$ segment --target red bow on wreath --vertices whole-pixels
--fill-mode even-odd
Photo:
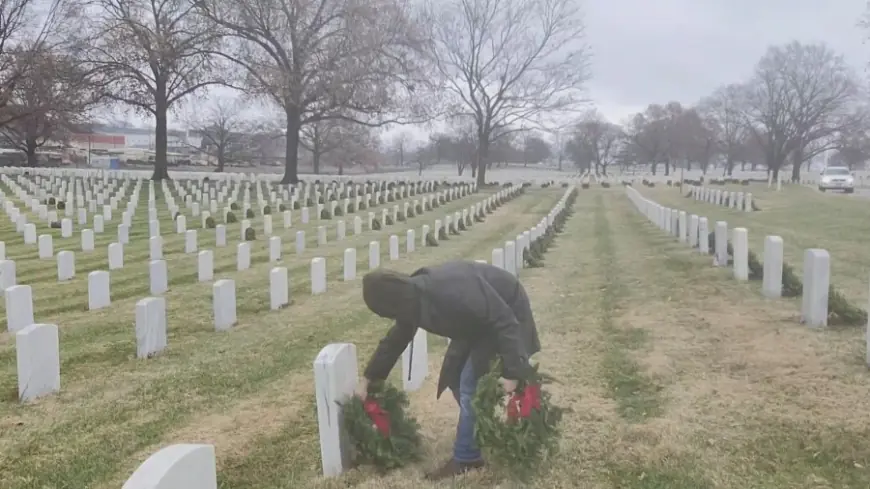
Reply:
[[[527,418],[531,415],[532,409],[540,410],[541,406],[541,393],[540,386],[536,384],[532,384],[526,386],[521,393],[514,393],[507,404],[507,417],[511,420],[516,420],[519,418]]]
[[[376,400],[369,398],[364,401],[363,405],[365,411],[377,429],[383,436],[388,437],[390,433],[390,423],[388,413],[378,404]]]

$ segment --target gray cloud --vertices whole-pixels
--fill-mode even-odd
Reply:
[[[862,71],[870,59],[870,49],[863,44],[864,34],[856,25],[865,9],[865,0],[838,0],[832,3],[813,0],[615,0],[609,1],[591,0],[586,2],[587,39],[593,54],[589,95],[604,114],[617,121],[651,103],[663,103],[673,99],[689,105],[721,85],[746,79],[751,75],[754,65],[769,45],[786,43],[794,39],[806,42],[825,42],[845,56],[849,62]]]

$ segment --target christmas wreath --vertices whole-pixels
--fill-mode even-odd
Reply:
[[[511,471],[516,475],[523,476],[534,470],[550,454],[556,451],[560,434],[559,425],[565,410],[551,403],[549,394],[541,388],[553,380],[549,377],[539,373],[537,365],[533,366],[527,378],[519,382],[516,392],[507,398],[499,382],[502,370],[501,361],[497,361],[489,373],[479,379],[473,403],[476,418],[475,439],[490,461]]]
[[[344,428],[352,447],[351,457],[355,465],[365,464],[372,465],[382,471],[403,467],[411,462],[418,461],[421,456],[421,439],[417,421],[406,413],[409,403],[407,396],[404,392],[384,382],[374,382],[369,385],[366,400],[355,396],[343,403]]]

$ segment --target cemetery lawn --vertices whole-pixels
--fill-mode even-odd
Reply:
[[[384,254],[386,239],[485,198],[482,191],[411,221],[306,252],[305,257],[287,256],[295,303],[282,311],[268,312],[268,262],[255,260],[250,271],[229,273],[216,254],[216,278],[236,278],[240,324],[222,335],[211,330],[211,284],[169,285],[169,350],[149,361],[134,361],[133,305],[140,295],[117,301],[106,311],[74,312],[54,318],[61,326],[62,391],[29,407],[14,403],[14,350],[7,336],[0,337],[0,386],[6,395],[0,401],[0,488],[117,488],[148,455],[171,443],[211,443],[216,446],[220,489],[375,488],[617,488],[621,489],[812,488],[870,487],[870,378],[863,363],[863,348],[854,330],[810,331],[797,323],[798,304],[790,300],[763,300],[755,283],[736,283],[722,270],[645,222],[630,204],[622,188],[581,190],[573,213],[540,268],[521,270],[521,278],[531,298],[543,345],[538,361],[560,382],[548,387],[556,402],[572,410],[565,417],[561,451],[527,484],[505,481],[497,468],[439,484],[424,482],[421,474],[449,457],[458,409],[449,393],[436,402],[434,392],[444,343],[430,336],[430,377],[421,391],[410,394],[412,408],[422,427],[428,454],[424,462],[382,477],[367,469],[354,470],[337,479],[322,479],[312,385],[312,359],[329,342],[355,342],[362,364],[389,325],[366,311],[359,297],[359,284],[338,281],[342,249],[357,245],[360,264],[366,259],[365,244],[377,238]],[[530,190],[460,235],[425,249],[384,264],[405,271],[454,258],[489,259],[491,250],[539,221],[565,190]],[[314,297],[308,293],[308,259],[326,255],[329,277],[328,293]],[[780,234],[786,242],[786,258],[799,268],[787,231],[766,231],[766,224],[735,220],[748,228],[754,250],[766,234]],[[692,202],[671,189],[652,189],[661,204],[669,197],[688,211]],[[775,198],[759,192],[759,205],[776,213]],[[836,284],[840,252],[830,248]],[[698,203],[713,220],[720,208]],[[746,219],[767,219],[762,211]]]
[[[329,342],[354,342],[365,359],[388,326],[366,310],[361,300],[358,282],[341,282],[342,255],[346,247],[357,247],[359,274],[367,269],[369,241],[380,241],[382,265],[407,271],[454,258],[488,259],[491,250],[537,223],[555,204],[566,189],[530,189],[460,235],[441,242],[439,247],[420,247],[410,255],[405,253],[405,229],[416,229],[483,200],[497,189],[486,189],[378,231],[364,230],[335,243],[335,221],[297,225],[285,231],[278,221],[274,231],[283,238],[284,259],[279,265],[289,267],[293,305],[280,311],[269,311],[268,280],[269,264],[266,239],[260,237],[253,245],[251,270],[236,272],[234,239],[227,248],[215,248],[215,280],[232,277],[236,282],[239,322],[231,331],[215,334],[212,324],[212,286],[195,280],[196,254],[183,254],[183,237],[171,232],[164,221],[164,253],[169,263],[168,322],[169,350],[154,359],[135,360],[134,302],[148,295],[147,222],[144,237],[131,234],[131,244],[125,247],[125,269],[112,271],[112,307],[97,311],[85,311],[86,286],[81,290],[88,268],[105,268],[105,247],[98,241],[95,256],[80,264],[75,283],[56,284],[53,259],[40,264],[33,249],[6,247],[9,256],[22,261],[19,283],[33,283],[36,320],[60,325],[61,392],[24,407],[17,402],[14,338],[0,333],[0,488],[38,487],[117,488],[147,456],[170,443],[199,442],[215,443],[224,487],[250,487],[244,474],[256,479],[289,481],[295,476],[315,477],[320,472],[313,404],[313,358]],[[327,258],[328,292],[317,296],[310,296],[309,262],[314,255]],[[280,454],[282,462],[266,471],[246,465],[276,448],[285,437],[300,441],[300,446]],[[401,260],[389,262],[386,242],[391,233],[401,237]],[[318,224],[329,224],[330,244],[319,247],[310,241]],[[298,258],[293,250],[295,231],[305,228],[309,241],[306,252]],[[213,249],[213,230],[200,230],[200,249]],[[56,292],[54,301],[40,302],[44,290]],[[114,227],[107,226],[104,241],[114,241]],[[78,250],[76,237],[64,244]],[[135,221],[132,230],[141,230],[144,224]],[[65,310],[57,312],[58,302],[68,304]],[[228,226],[228,237],[239,230]],[[56,252],[64,248],[57,237]]]

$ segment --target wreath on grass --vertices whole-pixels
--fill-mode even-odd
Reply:
[[[404,392],[384,382],[374,382],[369,385],[366,399],[354,396],[343,404],[344,427],[352,448],[351,457],[354,465],[371,465],[382,472],[403,467],[412,462],[420,461],[422,453],[419,426],[416,419],[406,413],[409,403],[407,396]]]
[[[539,372],[539,365],[534,365],[526,379],[519,382],[516,392],[507,399],[499,382],[503,365],[497,360],[488,374],[479,379],[472,405],[476,416],[475,441],[493,463],[510,471],[513,475],[524,478],[537,469],[543,460],[556,451],[561,432],[559,426],[565,409],[551,403],[550,394],[543,390],[542,386],[553,382],[552,378]]]

